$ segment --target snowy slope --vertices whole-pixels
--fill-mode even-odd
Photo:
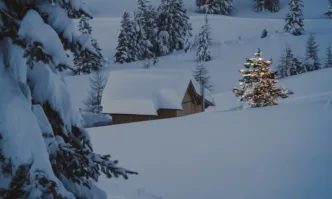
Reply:
[[[209,16],[213,42],[210,50],[214,59],[206,64],[210,72],[217,106],[204,113],[178,118],[89,129],[95,150],[111,154],[120,160],[120,164],[139,172],[139,176],[133,176],[129,181],[100,179],[99,185],[107,191],[110,199],[228,199],[332,199],[332,171],[332,137],[331,133],[332,84],[329,84],[332,74],[332,69],[323,70],[288,78],[278,84],[291,89],[296,93],[288,99],[280,101],[280,105],[274,107],[240,110],[235,110],[241,105],[230,90],[238,85],[238,80],[242,75],[237,71],[242,68],[245,58],[252,56],[259,46],[263,50],[263,58],[277,61],[286,44],[290,45],[298,57],[304,58],[305,44],[309,33],[314,34],[320,47],[319,56],[322,62],[325,58],[325,48],[332,43],[332,20],[323,20],[323,14],[327,9],[328,2],[324,0],[304,0],[305,35],[298,37],[283,34],[284,17],[287,11],[288,0],[281,0],[281,11],[277,13],[255,13],[250,6],[252,0],[233,0],[236,9],[233,17],[217,16]],[[136,0],[87,0],[97,17],[91,21],[93,28],[93,36],[97,38],[107,58],[112,59],[117,42],[117,35],[123,10],[132,11],[136,8]],[[191,71],[195,66],[195,51],[188,53],[179,52],[160,58],[156,68],[177,68]],[[73,100],[77,107],[82,107],[89,88],[89,75],[65,78],[70,89]],[[186,7],[190,13],[195,35],[204,21],[204,16],[195,13],[194,0],[184,0]],[[106,77],[110,71],[143,67],[142,61],[128,64],[113,64],[103,69]],[[263,29],[267,29],[269,36],[263,39],[259,37]],[[154,4],[158,4],[160,0],[150,0]]]
[[[302,36],[297,37],[286,35],[281,33],[285,21],[277,19],[268,19],[240,18],[217,16],[210,16],[210,24],[212,28],[212,35],[213,43],[210,49],[213,59],[212,61],[206,63],[210,73],[212,83],[214,86],[212,92],[216,94],[229,91],[233,88],[238,86],[238,79],[242,78],[238,70],[243,68],[244,58],[251,57],[255,52],[259,46],[262,50],[262,54],[265,59],[272,58],[275,63],[271,67],[275,67],[283,50],[287,44],[291,46],[295,55],[304,58],[305,50],[305,44],[309,33],[314,34],[319,47],[319,56],[322,62],[325,60],[325,50],[328,45],[332,45],[332,20],[319,19],[317,20],[306,20],[305,23],[307,34]],[[112,60],[117,43],[117,30],[119,26],[119,19],[110,18],[108,19],[96,19],[91,22],[94,28],[93,36],[98,39],[101,46],[106,57]],[[159,58],[159,62],[156,67],[159,68],[175,68],[191,71],[195,68],[195,48],[191,53],[177,52],[171,55]],[[66,79],[71,91],[74,102],[78,107],[82,107],[82,103],[86,97],[89,86],[89,75],[84,76],[68,77]],[[106,77],[109,71],[138,68],[143,68],[143,62],[135,62],[127,64],[117,64],[111,63],[109,67],[104,69]],[[204,20],[203,16],[190,17],[193,24],[195,35]],[[259,38],[264,27],[268,30],[269,36],[263,39]],[[224,23],[226,28],[219,25]]]
[[[92,13],[97,17],[120,17],[124,10],[131,12],[135,10],[137,4],[137,0],[123,0],[119,1],[113,0],[85,0],[91,9]],[[256,18],[264,17],[273,18],[283,18],[287,12],[287,5],[290,0],[280,0],[280,4],[281,10],[277,13],[254,13],[252,7],[253,7],[252,0],[234,0],[233,4],[235,8],[233,15],[237,17]],[[310,19],[323,18],[322,10],[327,10],[328,6],[328,0],[303,0],[304,4],[304,8],[303,12],[305,16],[305,18]],[[185,7],[190,15],[197,15],[196,13],[195,0],[183,0]],[[158,5],[161,0],[149,0],[152,5]]]
[[[332,124],[332,119],[331,115],[332,85],[326,84],[332,75],[332,69],[321,70],[285,80],[283,84],[293,89],[296,94],[289,99],[281,102],[279,106],[233,111],[215,111],[174,119],[136,123],[91,129],[90,134],[96,150],[104,152],[112,152],[122,163],[139,172],[139,176],[134,176],[128,181],[110,181],[102,180],[99,184],[111,194],[123,196],[128,199],[149,198],[182,199],[218,199],[222,198],[231,199],[324,199],[330,199],[332,195],[331,185],[332,181],[332,136],[331,132]]]

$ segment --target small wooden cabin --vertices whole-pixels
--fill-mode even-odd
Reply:
[[[135,70],[124,70],[111,72],[106,86],[103,93],[102,101],[103,113],[112,115],[112,124],[119,124],[169,118],[178,117],[201,112],[202,104],[204,104],[206,108],[215,104],[211,94],[208,90],[205,90],[205,102],[203,103],[200,91],[200,87],[191,74],[185,71],[177,70],[147,69],[139,69]]]

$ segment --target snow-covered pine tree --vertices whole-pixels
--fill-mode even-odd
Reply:
[[[293,68],[296,70],[292,73],[295,74],[301,74],[306,72],[305,68],[302,63],[299,59],[300,58],[294,57],[293,60],[293,65],[292,69]]]
[[[74,52],[74,54],[75,74],[79,74],[83,73],[84,74],[88,74],[92,72],[92,71],[96,71],[100,69],[104,63],[104,59],[101,53],[101,49],[98,44],[97,40],[93,39],[91,40],[92,46],[93,46],[96,53],[91,53],[90,51],[84,50],[86,51]],[[80,20],[79,23],[79,30],[82,34],[91,35],[92,31],[92,27],[89,23],[89,19],[87,16],[83,15]]]
[[[192,29],[193,31],[192,24],[190,23],[190,19],[187,13],[187,11],[188,10],[184,9],[183,0],[181,0],[181,7],[183,11],[181,12],[180,12],[182,17],[183,25],[182,36],[184,39],[184,45],[183,47],[186,53],[189,49],[193,48],[192,47]]]
[[[151,66],[150,59],[148,59],[146,58],[143,63],[143,68],[146,69],[150,69]]]
[[[153,61],[153,65],[156,66],[159,61],[157,56],[154,56]]]
[[[91,38],[88,34],[78,35],[73,24],[72,18],[78,18],[83,15],[92,16],[80,0],[41,0],[35,1],[17,0],[15,1],[1,1],[0,8],[0,36],[0,89],[2,93],[0,100],[0,180],[0,198],[46,198],[69,199],[81,198],[98,199],[106,199],[106,193],[99,189],[94,183],[103,172],[108,178],[122,176],[127,178],[127,174],[132,172],[117,166],[117,161],[111,160],[109,155],[101,155],[93,151],[88,133],[81,125],[78,113],[72,106],[69,93],[66,85],[58,70],[70,68],[73,70],[73,63],[67,55],[66,50],[74,52],[87,50],[98,55],[91,43]]]
[[[277,66],[276,65],[276,69],[278,76],[278,78],[281,79],[285,78],[285,71],[288,71],[285,68],[286,59],[285,55],[282,55],[279,60],[279,62]]]
[[[260,48],[255,55],[255,56],[247,60],[247,61],[244,65],[245,69],[240,70],[244,77],[239,80],[241,88],[234,88],[233,91],[240,101],[244,101],[251,107],[259,107],[266,106],[277,105],[277,100],[279,97],[286,98],[288,97],[289,91],[285,89],[281,89],[276,87],[277,80],[277,72],[271,72],[270,65],[273,63],[270,61],[264,61],[261,55]]]
[[[256,12],[260,12],[265,11],[265,0],[253,0],[254,4],[254,8]]]
[[[289,5],[289,11],[287,15],[286,14],[285,22],[284,31],[292,34],[295,36],[303,35],[302,34],[304,31],[304,27],[302,9],[303,5],[302,0],[291,0],[288,5]]]
[[[152,6],[148,6],[149,2],[148,0],[138,0],[138,10],[135,12],[134,17],[135,22],[136,26],[137,50],[137,58],[140,60],[149,59],[153,57],[154,57],[155,51],[158,45],[158,42],[156,36],[156,31],[155,33],[156,26],[155,21],[156,15],[155,11]]]
[[[210,28],[207,15],[205,15],[205,22],[203,26],[201,28],[198,39],[198,43],[196,57],[196,61],[199,62],[206,62],[211,60],[211,57],[209,49],[208,49],[211,44],[210,32]]]
[[[106,85],[107,80],[105,76],[100,72],[102,71],[97,71],[93,73],[92,73],[89,80],[90,80],[90,88],[87,99],[84,102],[85,106],[85,111],[96,113],[101,113],[101,104],[102,94],[104,89]]]
[[[320,68],[321,63],[320,65],[319,59],[317,53],[318,55],[318,46],[313,35],[311,34],[310,34],[307,41],[306,48],[305,63],[307,71],[312,71],[321,69]]]
[[[78,26],[78,30],[83,34],[87,34],[91,35],[92,33],[92,27],[89,23],[89,19],[90,21],[89,17],[88,17],[84,15],[83,15],[80,20]]]
[[[196,7],[198,8],[207,0],[196,0]]]
[[[202,62],[197,62],[196,68],[195,69],[193,73],[193,75],[196,81],[200,83],[203,87],[211,91],[213,87],[211,83],[209,74],[208,70]]]
[[[291,47],[288,45],[287,45],[279,61],[279,63],[277,66],[277,68],[278,78],[281,79],[298,73],[296,71],[301,69],[297,67],[299,63],[294,64],[294,59],[296,59],[295,61],[299,61],[294,56]]]
[[[114,56],[116,64],[117,63],[128,63],[137,60],[136,56],[135,47],[136,49],[135,36],[135,29],[129,13],[125,11],[122,16],[121,27],[119,31],[118,40],[118,44],[116,50],[115,56]]]
[[[293,65],[294,55],[290,46],[287,46],[286,49],[285,64],[284,69],[285,67],[284,76],[286,77],[290,76],[290,72],[293,67]]]
[[[149,5],[148,7],[148,11],[147,13],[149,21],[150,27],[151,25],[149,36],[152,46],[153,46],[151,51],[152,51],[154,55],[158,55],[158,46],[159,48],[158,41],[158,26],[157,22],[158,14],[157,10],[153,5]]]
[[[191,32],[191,25],[189,22],[189,18],[184,7],[182,0],[162,0],[160,5],[158,8],[158,20],[157,18],[158,24],[159,34],[163,34],[167,35],[168,41],[168,47],[169,51],[178,50],[184,49],[185,45],[186,38],[190,40]]]
[[[329,6],[328,10],[325,14],[325,15],[328,19],[332,19],[332,0],[329,0]]]
[[[261,38],[263,38],[267,37],[268,32],[267,31],[265,28],[262,32]]]
[[[326,61],[324,65],[324,68],[332,68],[332,53],[331,46],[329,46],[326,50]]]
[[[192,32],[192,28],[191,23],[189,29],[187,32],[185,37],[184,46],[184,51],[187,52],[191,50],[193,46],[192,39],[192,35],[191,30]]]
[[[291,48],[287,45],[284,51],[284,52],[280,58],[279,63],[276,69],[278,74],[278,78],[281,79],[286,77],[304,73],[305,72],[306,72],[305,68],[300,60],[296,57],[294,55]]]
[[[279,0],[265,0],[264,6],[266,10],[267,10],[271,12],[278,12],[280,9],[280,4]]]
[[[212,14],[231,15],[232,9],[233,11],[233,6],[232,1],[234,0],[204,0],[203,2],[202,0],[198,7],[197,12],[201,13]]]
[[[158,46],[157,50],[158,49],[154,56],[162,56],[166,55],[170,53],[169,42],[169,33],[166,31],[159,31],[157,39]]]

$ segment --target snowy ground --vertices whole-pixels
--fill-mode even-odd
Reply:
[[[328,69],[287,80],[283,84],[293,88],[296,94],[287,100],[282,101],[279,106],[233,111],[215,111],[179,118],[149,122],[136,123],[91,129],[90,134],[96,150],[106,153],[111,152],[121,163],[139,172],[139,176],[134,176],[128,181],[111,181],[101,180],[100,185],[112,195],[121,194],[127,199],[156,198],[175,199],[182,198],[199,199],[203,198],[212,199],[226,198],[231,199],[313,199],[317,198],[328,199],[332,197],[331,185],[332,181],[332,136],[331,132],[332,124],[331,112],[332,108],[332,86],[326,84],[332,75],[332,70]]]
[[[280,105],[274,107],[240,110],[234,110],[241,105],[231,92],[232,88],[238,86],[238,80],[241,76],[238,70],[242,68],[246,57],[251,57],[258,47],[262,49],[264,59],[272,58],[276,62],[287,44],[291,46],[297,56],[303,58],[308,34],[314,34],[320,50],[319,54],[321,61],[325,61],[325,50],[328,45],[332,45],[332,20],[323,20],[323,14],[327,8],[328,0],[304,0],[305,35],[298,37],[283,34],[284,17],[287,10],[287,0],[281,0],[282,10],[278,13],[253,13],[248,0],[235,0],[235,17],[209,16],[213,41],[211,48],[213,60],[206,64],[210,72],[217,106],[204,113],[186,117],[164,120],[89,129],[95,150],[105,153],[110,153],[119,160],[122,165],[139,172],[139,176],[133,176],[129,181],[101,179],[99,183],[109,194],[109,199],[221,199],[332,199],[332,144],[332,130],[332,84],[329,83],[332,76],[332,68],[288,78],[280,82],[280,86],[290,88],[296,93],[288,99],[280,101]],[[123,10],[133,11],[136,6],[135,0],[114,1],[110,0],[88,0],[97,16],[91,23],[94,29],[93,36],[97,38],[107,58],[112,59],[117,42],[117,32]],[[195,66],[195,52],[186,53],[178,52],[160,59],[157,68],[178,68],[190,70]],[[65,77],[77,108],[82,107],[89,87],[88,75],[75,77]],[[195,35],[204,20],[203,16],[194,13],[194,0],[184,0],[191,17]],[[110,71],[143,67],[141,62],[120,65],[111,63],[104,71],[106,76]],[[267,29],[269,36],[263,39],[259,37],[263,29]],[[151,0],[153,4],[160,0]]]

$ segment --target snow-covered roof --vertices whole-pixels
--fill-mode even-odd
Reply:
[[[102,105],[104,113],[117,114],[155,115],[159,109],[171,109],[182,110],[182,102],[190,82],[192,83],[198,95],[200,95],[201,91],[199,83],[194,78],[190,72],[182,70],[166,69],[130,69],[126,70],[120,70],[111,72],[107,83],[103,93],[101,105]],[[214,105],[215,105],[212,95],[209,90],[205,89],[205,97],[207,101]]]

